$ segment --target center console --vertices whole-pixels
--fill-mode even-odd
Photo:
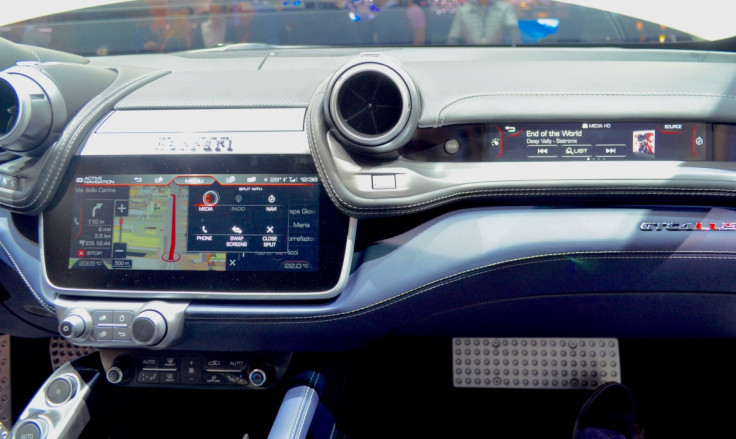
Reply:
[[[85,141],[81,150],[73,157],[54,200],[42,216],[41,237],[45,296],[53,295],[61,335],[78,345],[117,349],[140,347],[162,350],[177,346],[184,335],[187,308],[192,304],[292,303],[335,299],[348,281],[356,222],[339,211],[331,201],[316,170],[303,129],[304,109],[276,110],[170,110],[114,112],[102,120]],[[146,375],[160,385],[152,372],[133,367],[135,384],[145,384]],[[202,385],[209,377],[199,372],[193,382],[179,381],[175,384]],[[272,359],[271,371],[279,371],[281,359]],[[234,375],[245,377],[249,372],[244,368]],[[175,373],[184,376],[183,369],[177,366]],[[205,367],[210,360],[196,359]]]

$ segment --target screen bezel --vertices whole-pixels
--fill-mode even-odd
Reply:
[[[69,268],[74,176],[96,174],[131,174],[130,170],[135,170],[135,175],[156,174],[193,174],[226,173],[241,174],[245,173],[260,174],[280,173],[287,174],[317,174],[311,155],[256,155],[178,156],[139,156],[111,157],[92,156],[74,157],[58,195],[51,207],[43,213],[42,240],[46,277],[54,287],[70,290],[181,292],[222,293],[230,294],[253,293],[274,293],[305,294],[330,290],[338,284],[344,267],[350,218],[336,210],[320,183],[318,270],[311,272],[257,271],[112,270],[82,270]]]

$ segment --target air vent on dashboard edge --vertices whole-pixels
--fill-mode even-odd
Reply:
[[[46,139],[51,131],[53,119],[53,109],[46,90],[28,76],[9,70],[0,74],[0,148],[19,154],[33,154]]]
[[[399,148],[413,135],[419,112],[419,97],[415,86],[410,77],[392,60],[382,55],[374,54],[366,54],[347,64],[334,74],[328,86],[324,107],[326,117],[343,143],[351,149],[365,153],[385,153]]]

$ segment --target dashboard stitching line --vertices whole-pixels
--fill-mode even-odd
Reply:
[[[376,208],[370,208],[355,206],[347,203],[336,195],[343,205],[358,212],[388,214],[393,213],[412,213],[448,200],[459,200],[471,198],[481,195],[504,197],[515,196],[551,196],[564,195],[575,196],[596,194],[611,195],[680,195],[719,196],[732,197],[736,196],[736,191],[729,189],[720,189],[670,188],[604,187],[586,190],[580,187],[573,188],[538,188],[534,189],[524,188],[482,189],[459,192],[449,195],[428,200],[423,202],[394,207]]]
[[[440,287],[477,276],[508,268],[514,268],[548,262],[563,261],[572,256],[578,256],[584,259],[609,259],[613,257],[617,259],[670,259],[723,260],[736,259],[736,252],[730,251],[700,251],[696,252],[660,251],[613,251],[572,252],[554,253],[516,258],[497,262],[483,266],[469,269],[450,275],[411,289],[404,292],[363,307],[348,311],[320,316],[311,316],[277,317],[270,319],[257,318],[217,317],[200,317],[192,316],[187,319],[194,320],[212,321],[227,320],[249,321],[253,323],[278,321],[284,323],[293,323],[318,320],[322,322],[335,321],[373,312],[388,306],[390,302],[398,303]],[[711,254],[724,256],[694,256],[698,254]]]
[[[55,308],[47,303],[40,297],[24,274],[13,257],[11,253],[4,244],[0,240],[0,246],[13,265],[13,267],[16,272],[21,278],[30,291],[34,298],[43,308],[51,313],[55,313]]]
[[[142,82],[146,82],[151,78],[161,75],[163,72],[157,71],[138,78],[134,81],[125,83],[123,86],[108,94],[104,95],[99,95],[89,103],[94,105],[78,124],[69,140],[65,141],[66,145],[63,152],[57,152],[56,155],[61,155],[62,161],[53,160],[54,163],[61,163],[55,166],[56,169],[48,173],[36,195],[33,199],[22,205],[13,206],[4,202],[0,202],[0,206],[18,209],[23,209],[31,207],[38,202],[42,204],[46,203],[55,193],[55,191],[45,190],[50,182],[52,188],[55,186],[59,178],[63,176],[62,168],[66,166],[66,162],[70,154],[74,152],[73,146],[81,134],[87,135],[86,127],[90,124],[96,122],[99,109],[111,99],[127,92]],[[62,142],[64,135],[63,133],[52,148]],[[81,109],[77,116],[81,114]]]
[[[435,128],[440,127],[444,124],[444,120],[450,108],[455,105],[468,100],[475,99],[493,97],[688,97],[736,100],[736,96],[730,95],[706,93],[690,93],[668,92],[643,92],[639,93],[631,92],[551,92],[547,93],[543,92],[509,92],[507,93],[491,93],[475,95],[471,95],[459,98],[441,108],[435,119]]]
[[[352,206],[341,198],[334,187],[319,150],[318,140],[315,133],[316,129],[314,123],[315,123],[313,115],[314,111],[315,101],[318,101],[318,96],[322,96],[325,94],[325,90],[321,90],[316,93],[311,104],[308,106],[309,110],[307,114],[309,121],[309,133],[308,140],[310,140],[310,147],[315,153],[318,164],[318,171],[321,177],[326,181],[329,188],[327,192],[331,199],[337,204],[349,207],[355,210],[358,208]]]
[[[94,104],[92,115],[88,112],[84,119],[80,122],[77,128],[72,135],[63,154],[62,163],[66,163],[67,159],[75,150],[74,146],[79,136],[87,134],[86,125],[97,122],[97,117],[90,117],[96,115],[101,106],[108,102],[112,97],[117,96],[131,89],[139,83],[147,81],[149,77],[157,76],[162,72],[155,72],[139,78],[132,82],[126,83],[124,87],[115,90],[115,92],[108,95],[101,95]],[[55,186],[57,181],[64,173],[59,170],[54,177],[51,187]],[[47,191],[46,198],[40,202],[45,203],[51,196],[51,191]],[[29,205],[33,204],[44,191],[39,191],[39,195]],[[43,186],[47,185],[44,182]]]

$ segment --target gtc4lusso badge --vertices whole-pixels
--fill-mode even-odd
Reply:
[[[697,222],[680,223],[672,222],[663,223],[651,222],[645,222],[640,225],[640,229],[644,231],[659,231],[663,230],[674,231],[736,231],[736,223],[726,222],[713,223]]]

